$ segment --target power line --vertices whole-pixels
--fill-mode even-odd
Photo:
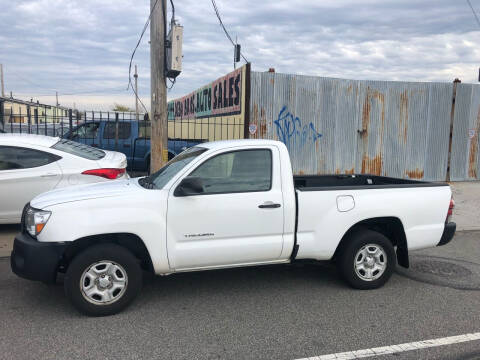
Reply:
[[[88,91],[90,90],[76,92],[64,93],[59,92],[59,95],[65,96],[70,95],[85,95],[92,94],[101,93],[109,91],[114,92],[120,92],[125,91],[124,89],[114,88],[105,88],[103,89],[99,89]]]
[[[480,28],[480,21],[470,1],[471,0],[467,0],[467,2],[469,5],[473,14],[475,17],[476,21]]]
[[[66,96],[75,95],[85,95],[105,92],[106,91],[111,91],[118,92],[126,90],[116,87],[114,88],[107,88],[91,90],[87,90],[75,92],[62,92],[58,91],[58,95]],[[35,87],[45,90],[55,92],[58,90],[52,88],[48,88],[41,85],[32,81],[25,77],[17,73],[12,73],[10,74],[26,82]],[[56,94],[35,94],[30,96],[36,96],[34,97],[40,96],[46,97],[49,96],[56,96]]]
[[[172,7],[172,11],[171,24],[174,24],[175,22],[175,9],[174,5],[173,0],[170,0],[171,5]]]
[[[219,21],[220,25],[225,33],[225,34],[228,39],[232,44],[235,47],[236,44],[231,37],[225,27],[222,20],[217,6],[215,2],[215,0],[211,0],[215,13]],[[248,63],[248,61],[243,54],[244,53],[240,53],[243,59]]]
[[[173,80],[169,78],[167,79],[170,81],[171,85],[169,86],[167,86],[167,90],[170,91],[172,89],[176,82],[176,78],[173,79]]]
[[[12,73],[7,73],[8,76],[12,75],[17,78],[22,80],[37,88],[46,90],[55,91],[56,91],[56,89],[48,88],[42,85],[36,83],[27,78],[22,76],[16,72],[10,72]]]
[[[144,34],[150,22],[152,14],[158,2],[158,0],[156,0],[153,6],[150,11],[150,13],[145,24],[141,33],[138,41],[133,51],[130,59],[129,68],[129,79],[127,87],[127,91],[131,87],[136,97],[140,102],[146,113],[148,113],[147,109],[139,97],[133,86],[132,87],[131,72],[132,64],[135,53],[140,44]]]
[[[104,96],[117,96],[122,94],[105,94],[97,93],[99,94],[93,93],[84,93],[82,94],[59,94],[59,96],[74,96],[78,97],[85,96],[90,96],[94,95],[95,97]],[[16,96],[32,97],[36,98],[43,97],[54,97],[57,95],[55,94],[39,94],[23,93],[19,92],[14,94]]]
[[[67,96],[79,95],[79,96],[83,95],[87,95],[101,93],[109,91],[112,92],[124,92],[125,90],[126,89],[118,88],[103,88],[105,89],[88,90],[76,92],[68,92],[64,93],[62,92],[58,92],[58,95]],[[57,95],[55,94],[30,94],[30,96],[39,97],[39,96],[46,97],[52,97]],[[100,95],[105,95],[107,96],[111,94],[97,94]],[[20,91],[19,94],[23,94]]]

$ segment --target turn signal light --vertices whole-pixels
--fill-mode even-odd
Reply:
[[[103,169],[99,169],[87,170],[81,173],[85,175],[90,175],[99,176],[108,179],[116,179],[122,176],[125,172],[125,168],[118,168],[120,169],[112,168],[101,168]]]
[[[43,229],[45,225],[45,223],[39,223],[35,225],[36,233],[39,234]]]

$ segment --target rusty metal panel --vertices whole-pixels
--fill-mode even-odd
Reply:
[[[318,104],[316,111],[315,127],[318,128],[322,135],[317,141],[316,147],[320,152],[321,165],[318,169],[317,173],[325,174],[326,173],[346,174],[354,173],[356,160],[357,132],[358,114],[353,110],[357,108],[358,86],[357,82],[349,80],[333,79],[323,79],[320,81],[316,78],[318,90],[317,100]]]
[[[448,144],[453,85],[446,83],[417,83],[374,81],[362,81],[270,73],[252,72],[250,109],[252,116],[250,137],[276,139],[284,142],[289,149],[295,174],[367,173],[405,178],[445,181],[448,159]]]
[[[250,82],[251,81],[250,119],[250,123],[255,125],[254,127],[249,129],[250,138],[273,138],[273,121],[271,120],[267,121],[267,119],[273,119],[273,104],[274,82],[274,73],[265,73],[251,72]]]
[[[356,172],[404,178],[428,180],[445,180],[448,157],[448,143],[451,100],[453,84],[361,81],[359,85],[360,105],[358,111],[361,115],[359,125],[358,158]]]
[[[426,134],[427,147],[426,152],[424,174],[424,180],[433,181],[442,181],[446,180],[446,176],[448,164],[448,158],[452,101],[453,91],[454,87],[452,83],[445,84],[439,83],[429,83],[428,120]]]
[[[480,180],[480,151],[479,144],[480,122],[480,86],[471,84],[457,84],[454,114],[454,121],[452,139],[452,147],[450,167],[450,177],[452,181],[471,180]]]

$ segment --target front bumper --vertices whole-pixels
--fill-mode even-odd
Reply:
[[[26,233],[19,233],[15,238],[10,260],[12,271],[19,276],[31,280],[41,281],[47,283],[51,283],[55,282],[58,268],[61,259],[67,245],[58,243],[40,242],[35,239]]]
[[[437,246],[441,246],[447,244],[451,241],[454,236],[456,229],[456,223],[452,222],[450,222],[445,224],[444,230],[441,238]]]

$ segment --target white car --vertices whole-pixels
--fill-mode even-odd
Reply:
[[[67,186],[107,181],[114,179],[127,178],[126,167],[127,163],[125,155],[121,153],[97,149],[86,145],[56,137],[28,134],[0,134],[0,224],[19,223],[23,207],[37,195],[50,190]]]
[[[139,293],[142,282],[142,269],[161,275],[183,272],[245,266],[289,263],[299,260],[335,260],[341,274],[351,286],[361,289],[374,289],[383,285],[394,271],[396,264],[407,267],[409,251],[446,244],[454,237],[456,225],[450,221],[453,205],[449,184],[405,180],[372,175],[293,176],[288,151],[283,143],[266,140],[235,140],[200,144],[183,152],[158,171],[148,177],[55,190],[38,196],[25,208],[21,233],[15,238],[11,261],[13,273],[28,279],[53,282],[59,272],[64,273],[65,294],[79,310],[90,315],[108,315],[120,311]]]

